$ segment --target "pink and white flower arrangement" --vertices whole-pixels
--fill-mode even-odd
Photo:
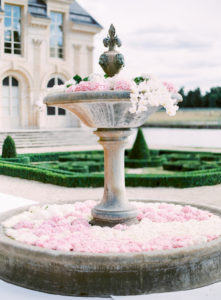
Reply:
[[[33,206],[29,210],[14,216],[3,222],[4,229],[7,236],[25,244],[53,250],[95,253],[107,253],[114,252],[118,253],[141,252],[147,252],[157,250],[165,250],[169,249],[187,247],[209,242],[221,236],[221,218],[207,211],[198,209],[191,206],[186,206],[163,203],[133,203],[138,207],[139,213],[138,217],[139,223],[135,225],[130,226],[119,224],[112,228],[107,227],[91,226],[89,222],[92,218],[91,213],[91,209],[96,205],[96,201],[85,201],[72,204]]]
[[[167,113],[171,116],[175,115],[178,108],[177,103],[183,98],[177,92],[175,88],[171,83],[163,82],[159,81],[154,75],[150,74],[143,74],[139,77],[134,78],[129,80],[116,75],[113,77],[106,77],[100,74],[94,73],[83,79],[77,75],[63,85],[62,85],[59,90],[58,86],[50,90],[50,92],[64,91],[64,86],[67,93],[77,92],[98,91],[108,91],[112,90],[119,91],[126,91],[130,92],[131,107],[129,108],[130,113],[134,113],[138,114],[144,111],[148,110],[148,107],[153,107],[161,106],[165,108]]]

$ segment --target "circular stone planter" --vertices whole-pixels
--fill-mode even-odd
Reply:
[[[135,295],[159,292],[165,292],[190,289],[207,285],[221,280],[221,238],[197,246],[168,250],[137,253],[92,254],[86,253],[65,252],[45,249],[33,246],[29,246],[11,239],[6,236],[1,225],[0,230],[0,278],[8,282],[31,289],[55,294],[81,296]],[[1,215],[0,223],[12,216],[20,213],[29,208],[28,206],[23,208],[15,209]],[[198,208],[208,210],[217,215],[221,216],[221,210],[211,208],[203,206],[195,206]]]

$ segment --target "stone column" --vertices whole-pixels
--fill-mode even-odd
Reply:
[[[33,44],[34,48],[34,56],[33,54],[34,60],[34,65],[33,67],[36,75],[34,78],[34,85],[33,90],[34,94],[33,95],[33,103],[31,103],[30,108],[31,112],[29,115],[31,116],[31,120],[29,122],[32,126],[33,127],[39,128],[40,126],[40,112],[36,107],[36,103],[38,103],[41,101],[40,96],[40,84],[41,64],[41,48],[42,40],[38,39],[32,39]]]
[[[113,226],[119,223],[125,223],[127,224],[136,223],[137,210],[134,206],[130,204],[126,196],[125,184],[124,163],[124,155],[125,147],[128,141],[128,136],[132,134],[130,129],[99,129],[94,133],[100,137],[99,143],[103,146],[104,150],[104,194],[101,203],[94,207],[92,211],[93,219],[91,223],[96,225],[103,226]]]

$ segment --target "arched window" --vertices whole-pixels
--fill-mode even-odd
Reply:
[[[3,116],[18,116],[19,114],[19,84],[17,80],[13,77],[11,76],[7,76],[9,77],[5,77],[2,82],[2,99],[1,108]]]
[[[66,115],[66,111],[64,109],[50,106],[47,106],[47,115],[53,116],[54,115]],[[47,88],[51,88],[55,85],[60,85],[64,84],[63,80],[58,77],[55,77],[53,78],[48,81]]]

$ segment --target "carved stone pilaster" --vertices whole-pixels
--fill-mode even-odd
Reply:
[[[88,69],[88,74],[91,74],[93,71],[93,53],[94,47],[92,46],[87,46],[87,51],[88,63],[88,67],[87,65]]]
[[[35,38],[33,38],[32,41],[35,48],[39,48],[42,42],[42,40]]]
[[[81,59],[82,53],[81,55],[82,49],[82,45],[76,44],[73,45],[74,51],[74,73],[79,74],[81,73]]]

